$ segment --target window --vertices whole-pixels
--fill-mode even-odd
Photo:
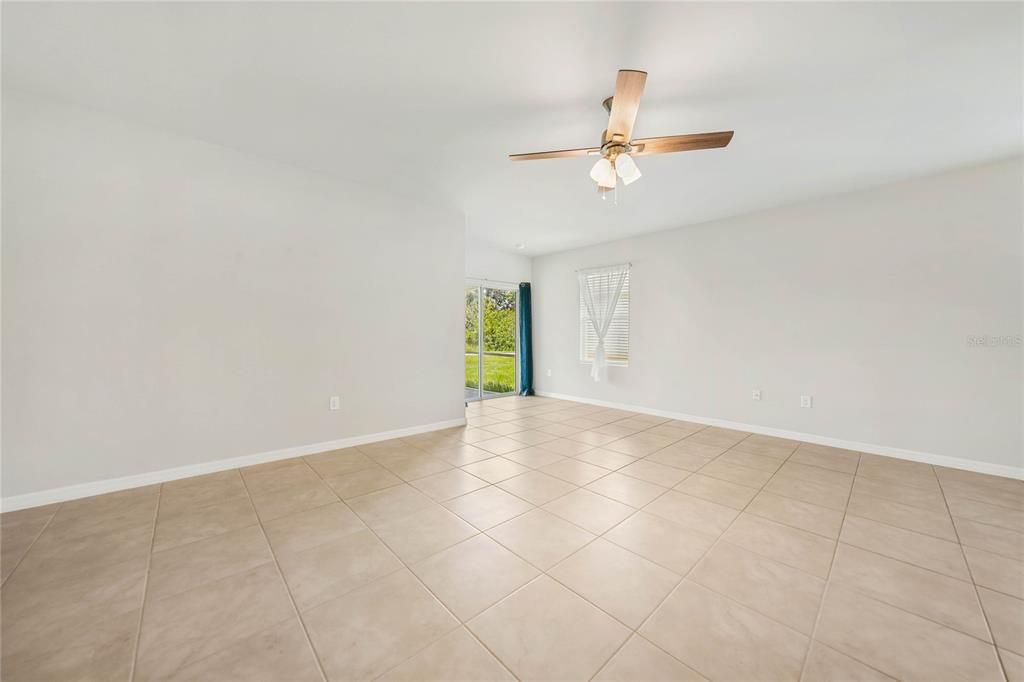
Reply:
[[[629,317],[630,299],[629,274],[627,270],[622,288],[605,341],[605,349],[608,364],[621,365],[628,365],[629,355]],[[579,320],[580,358],[581,362],[593,362],[597,339],[584,300],[581,280],[579,292]],[[605,271],[598,270],[584,273],[588,287],[594,294],[595,303],[600,307],[607,304],[614,292],[614,284]]]

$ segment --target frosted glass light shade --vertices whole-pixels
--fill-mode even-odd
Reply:
[[[625,185],[628,185],[641,177],[642,175],[634,160],[627,154],[621,154],[617,157],[615,167],[618,174],[622,179]]]
[[[616,172],[609,159],[602,157],[593,167],[590,172],[590,176],[599,186],[609,188],[614,188],[616,184]]]

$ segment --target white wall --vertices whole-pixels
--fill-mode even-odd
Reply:
[[[536,384],[539,390],[1012,467],[1022,467],[1022,347],[969,347],[969,335],[1022,335],[1022,161],[1017,159],[735,218],[537,258],[533,262]],[[577,268],[632,261],[631,366],[611,369],[609,383],[595,385],[578,359]],[[800,394],[814,395],[813,409],[799,409]],[[763,401],[751,401],[752,389],[763,391]]]
[[[478,241],[467,239],[465,245],[465,270],[467,279],[480,280],[484,279],[515,283],[530,282],[532,277],[531,259],[527,256],[508,252]]]
[[[463,216],[399,197],[252,158],[224,148],[6,90],[3,99],[3,495],[7,497],[64,486],[442,421],[462,418]],[[330,395],[341,396],[341,411],[327,411]]]

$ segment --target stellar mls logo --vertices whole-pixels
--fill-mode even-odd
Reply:
[[[1002,336],[994,335],[973,335],[967,337],[968,347],[1001,347],[1016,348],[1021,347],[1024,339],[1021,335],[1006,335]]]

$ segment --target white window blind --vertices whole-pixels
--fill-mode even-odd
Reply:
[[[628,365],[629,355],[629,318],[630,298],[629,275],[627,272],[623,285],[605,341],[605,347],[608,364]],[[590,320],[583,297],[582,287],[578,292],[580,355],[581,362],[592,362],[597,344],[597,338]],[[603,277],[600,271],[586,274],[588,286],[596,294],[595,299],[601,306],[606,305],[613,293],[608,279]]]

